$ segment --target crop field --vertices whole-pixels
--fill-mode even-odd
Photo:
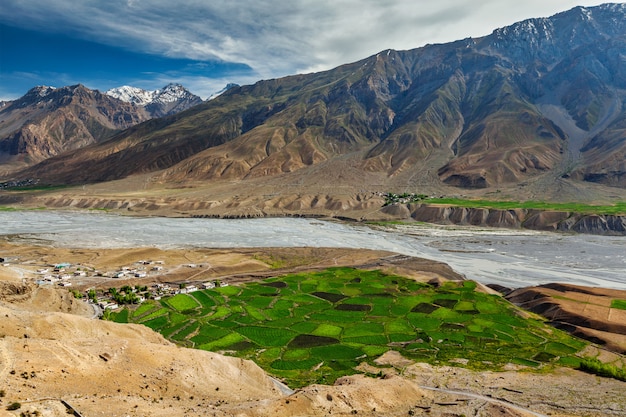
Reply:
[[[185,294],[178,294],[168,299],[167,298],[166,303],[173,308],[179,311],[185,311],[197,308],[199,305],[195,298],[190,297]]]
[[[425,200],[427,203],[446,204],[469,208],[487,208],[505,210],[515,209],[519,208],[526,209],[552,210],[588,214],[611,215],[622,215],[626,214],[626,202],[618,202],[612,205],[593,205],[581,203],[559,203],[536,201],[502,201],[480,200],[473,200],[453,198],[434,198]]]
[[[446,283],[438,288],[402,277],[375,271],[365,271],[346,268],[333,268],[321,272],[296,274],[272,278],[261,282],[182,294],[158,301],[149,301],[133,312],[125,309],[111,315],[110,319],[120,322],[143,323],[180,345],[219,352],[253,360],[270,373],[285,380],[292,388],[312,383],[332,383],[336,378],[357,372],[355,368],[360,362],[371,362],[387,350],[395,350],[408,358],[429,363],[459,366],[458,359],[465,359],[469,368],[497,370],[510,363],[536,368],[554,365],[579,366],[580,358],[576,356],[587,344],[547,325],[543,320],[531,317],[499,296],[479,292],[472,281]]]

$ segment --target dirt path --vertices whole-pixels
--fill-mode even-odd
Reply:
[[[516,410],[517,411],[530,414],[537,417],[548,417],[547,415],[539,413],[533,411],[519,406],[509,402],[482,395],[464,391],[444,389],[440,388],[424,386],[418,386],[421,388],[427,390],[468,397],[469,398],[481,400],[492,404],[497,405]]]

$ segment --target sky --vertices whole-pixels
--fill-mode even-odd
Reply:
[[[607,1],[531,0],[286,0],[1,0],[0,5],[0,100],[15,100],[36,85],[46,85],[59,87],[81,83],[89,88],[104,91],[124,84],[155,91],[169,83],[179,83],[205,99],[229,83],[251,84],[259,80],[326,70],[373,55],[386,49],[407,50],[431,44],[487,35],[495,29],[529,18],[544,17],[579,6],[594,6]]]

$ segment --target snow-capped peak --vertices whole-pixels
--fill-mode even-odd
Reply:
[[[168,103],[175,102],[182,99],[188,98],[192,95],[186,88],[179,84],[174,84],[170,83],[162,89],[154,91],[154,95],[153,102]]]
[[[153,102],[155,94],[155,91],[150,91],[144,90],[140,88],[129,86],[122,86],[108,90],[105,94],[125,102],[134,103],[138,105],[144,106]]]
[[[56,88],[52,86],[40,86],[38,92],[41,97],[44,97],[48,95],[55,90],[56,90]]]
[[[42,98],[45,97],[54,91],[57,88],[50,86],[37,86],[33,88],[26,94],[29,95],[35,95]]]
[[[143,106],[154,103],[159,103],[163,104],[176,102],[182,99],[187,99],[195,97],[186,88],[179,84],[169,84],[163,88],[152,91],[144,90],[140,88],[129,86],[124,86],[111,89],[106,92],[106,94],[123,101],[137,104]]]

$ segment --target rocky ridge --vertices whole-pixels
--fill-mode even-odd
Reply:
[[[566,232],[601,235],[626,235],[626,216],[610,215],[583,214],[570,212],[523,209],[504,210],[481,208],[469,208],[432,204],[424,204],[420,205],[409,205],[400,211],[406,213],[413,220],[432,223],[480,226],[487,227],[522,228],[534,230]],[[382,210],[392,213],[398,209],[389,208]]]

